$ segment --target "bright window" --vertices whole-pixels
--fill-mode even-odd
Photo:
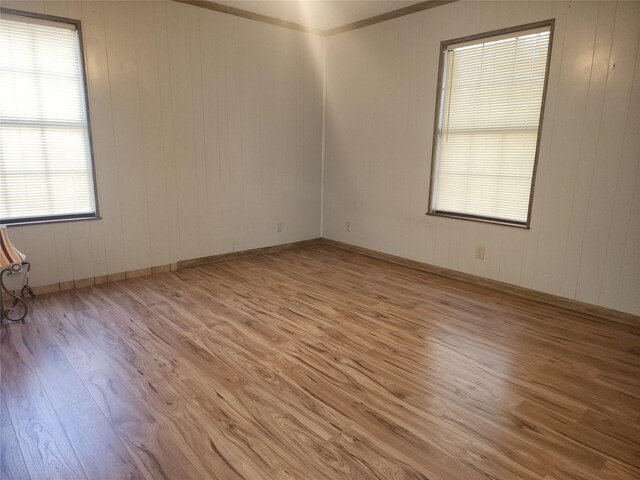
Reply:
[[[97,216],[89,125],[88,120],[79,22],[58,20],[4,12],[0,15],[0,223],[16,223],[71,219]]]
[[[432,164],[431,196],[429,212],[433,214],[523,226],[529,226],[533,185],[538,148],[550,49],[551,21],[543,25],[531,26],[505,32],[443,43]]]

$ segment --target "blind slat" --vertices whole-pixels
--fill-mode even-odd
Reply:
[[[434,173],[433,210],[438,211],[492,218],[520,223],[527,222],[534,165],[549,46],[550,28],[537,29],[448,46],[445,52],[441,98]]]
[[[95,201],[83,76],[78,34],[75,25],[4,14],[0,21],[0,145],[0,223],[18,219],[87,215],[95,213]]]

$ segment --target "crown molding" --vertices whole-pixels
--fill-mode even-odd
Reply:
[[[331,36],[343,33],[362,28],[379,23],[411,14],[455,2],[456,0],[427,0],[422,2],[407,6],[358,21],[322,31],[322,36]]]
[[[428,0],[394,10],[330,29],[321,29],[309,27],[301,24],[284,20],[270,16],[256,13],[246,10],[206,0],[173,0],[173,1],[244,18],[293,30],[325,37],[331,36],[362,28],[396,18],[455,2],[456,0]]]
[[[273,25],[288,29],[323,36],[324,30],[313,28],[300,24],[265,15],[260,14],[234,7],[206,0],[173,0],[173,1],[223,13]]]

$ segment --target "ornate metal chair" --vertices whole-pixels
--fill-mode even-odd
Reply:
[[[26,256],[16,249],[9,239],[7,229],[5,225],[0,225],[0,321],[5,318],[13,322],[23,322],[28,313],[28,306],[24,299],[25,294],[29,294],[33,297],[35,296],[28,284],[28,275],[30,268],[30,263],[26,261]],[[5,309],[5,300],[8,300],[9,304]]]

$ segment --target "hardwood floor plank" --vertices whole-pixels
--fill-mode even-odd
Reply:
[[[144,478],[131,456],[98,407],[91,398],[62,408],[57,410],[58,417],[88,477],[92,480],[107,480],[111,479],[136,480]]]
[[[264,431],[259,425],[253,424],[241,412],[241,406],[235,404],[230,406],[233,396],[224,386],[211,382],[204,385],[200,378],[191,378],[187,381],[176,380],[171,383],[179,389],[181,395],[165,380],[158,378],[137,383],[137,390],[150,407],[161,424],[176,431],[176,442],[184,445],[184,450],[191,453],[190,459],[199,470],[216,478],[226,479],[255,478],[284,478],[288,476],[272,446],[274,440],[272,435],[264,435]],[[289,465],[286,470],[295,478],[303,476],[303,470]],[[269,441],[269,445],[265,442],[264,437]]]
[[[0,479],[5,480],[29,480],[29,476],[13,429],[11,426],[5,426],[0,429]]]
[[[31,478],[44,480],[65,478],[69,480],[86,479],[85,474],[80,464],[36,375],[30,373],[26,373],[18,376],[3,374],[2,381],[7,406],[11,416],[17,439],[28,471]]]
[[[640,411],[640,399],[621,391],[596,382],[587,384],[580,375],[556,367],[546,367],[534,372],[527,380],[532,383],[542,385],[553,391],[564,395],[577,401],[591,409],[626,422],[631,417],[636,417]]]
[[[488,478],[501,479],[508,479],[515,478],[525,480],[541,480],[548,470],[548,466],[543,466],[540,462],[523,459],[509,446],[497,449],[480,441],[474,441],[461,452],[458,457],[464,463],[474,467],[485,474]]]
[[[623,422],[591,410],[587,410],[579,419],[579,423],[599,432],[607,435],[625,443],[633,448],[640,455],[640,425]]]
[[[30,325],[20,330],[15,330],[15,333],[22,332],[16,339],[19,343],[14,346],[23,351],[25,360],[37,375],[54,409],[84,400],[89,398],[89,394],[61,348],[51,334],[47,325]]]
[[[640,326],[621,324],[559,308],[327,246],[318,245],[39,296],[33,322],[0,328],[3,391],[11,414],[4,428],[14,429],[32,478],[48,478],[57,468],[61,478],[87,478],[204,479],[300,479],[309,480],[368,479],[623,480],[640,478]],[[91,397],[78,394],[76,377]],[[57,404],[61,427],[48,400]]]
[[[0,391],[0,427],[11,426],[11,420],[7,409],[6,402],[4,398],[4,394]],[[1,371],[0,373],[0,379],[1,377]]]
[[[1,355],[6,375],[12,376],[32,374],[38,376],[54,408],[66,405],[88,398],[88,393],[58,344],[50,335],[46,325],[37,324],[35,325],[13,326],[4,330]]]
[[[78,375],[109,366],[107,362],[92,343],[80,332],[76,329],[71,327],[70,322],[65,321],[66,316],[56,317],[49,318],[48,327],[51,335],[55,338],[67,357],[73,368]]]
[[[117,370],[120,375],[125,379],[134,377],[138,375],[149,375],[154,369],[153,364],[149,358],[144,355],[145,352],[139,352],[123,339],[121,333],[114,328],[114,317],[119,313],[106,309],[100,314],[87,310],[66,313],[63,320],[69,328],[74,329],[91,342],[100,353],[108,362],[108,366]]]
[[[640,476],[640,469],[636,469],[627,465],[623,465],[617,462],[613,461],[608,461],[605,465],[601,470],[603,480],[637,480]]]
[[[155,419],[141,399],[132,393],[122,380],[118,376],[106,369],[83,375],[83,379],[95,401],[126,446],[142,472],[148,474],[151,478],[167,480],[178,479],[202,479],[207,478],[199,473],[181,450],[175,448],[175,442],[170,432],[164,429]]]
[[[399,451],[418,464],[430,474],[435,476],[453,472],[462,477],[472,479],[482,477],[470,469],[454,460],[452,453],[463,449],[464,441],[454,441],[450,432],[437,428],[437,424],[431,423],[432,431],[422,430],[417,434],[416,428],[396,421],[372,406],[366,401],[350,394],[333,385],[320,375],[303,367],[291,365],[288,369],[288,377],[320,401],[337,411],[351,423],[355,424],[366,430],[369,435],[386,444],[387,448]]]
[[[596,451],[609,457],[631,465],[640,469],[640,448],[627,443],[565,418],[563,416],[547,410],[536,405],[532,402],[525,401],[514,410],[514,414],[521,419],[527,419],[559,433],[576,444],[587,446]],[[603,457],[601,468],[606,463],[606,457]],[[598,454],[593,454],[594,458]]]

